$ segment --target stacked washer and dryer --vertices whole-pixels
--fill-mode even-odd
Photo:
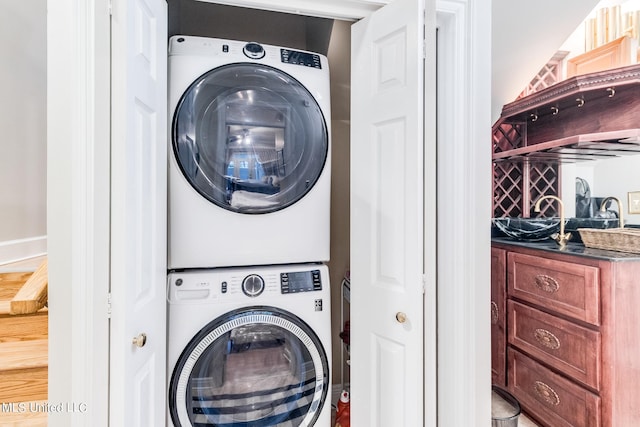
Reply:
[[[329,261],[330,171],[330,108],[329,71],[326,57],[315,53],[255,43],[187,36],[173,36],[169,43],[169,106],[170,118],[168,300],[168,425],[177,427],[206,426],[330,426],[330,392],[331,344],[329,272],[323,262]]]

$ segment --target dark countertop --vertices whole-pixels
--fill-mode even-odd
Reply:
[[[560,253],[610,261],[640,261],[640,254],[630,253],[589,248],[580,243],[569,242],[562,250],[555,241],[548,239],[541,241],[520,241],[509,238],[496,237],[492,237],[492,243],[496,243],[538,250],[555,253]]]

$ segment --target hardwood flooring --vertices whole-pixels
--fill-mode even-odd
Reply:
[[[0,427],[47,427],[47,412],[42,410],[46,405],[48,381],[48,313],[45,308],[31,315],[9,315],[9,302],[25,282],[43,261],[45,257],[38,257],[0,266]]]
[[[4,404],[0,409],[0,426],[5,427],[47,427],[47,413],[37,410],[46,404],[46,401],[35,401],[33,402],[25,402],[15,403],[12,405]]]

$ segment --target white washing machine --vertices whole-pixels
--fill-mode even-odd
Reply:
[[[168,425],[176,427],[207,426],[232,426],[236,427],[263,426],[289,427],[306,426],[329,427],[331,420],[331,333],[329,277],[327,267],[320,264],[299,264],[279,266],[234,268],[172,272],[168,277],[169,328],[168,337]]]
[[[169,69],[170,158],[169,171],[169,243],[168,266],[172,269],[320,262],[329,260],[330,175],[330,96],[328,63],[325,55],[256,43],[186,36],[175,36],[170,39],[168,63]]]

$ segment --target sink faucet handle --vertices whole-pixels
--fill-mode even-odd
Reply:
[[[565,246],[567,242],[571,237],[571,233],[565,233],[565,222],[564,205],[562,201],[559,197],[552,195],[547,195],[539,198],[536,203],[534,207],[534,212],[540,212],[541,202],[546,199],[552,199],[557,201],[559,206],[560,220],[560,232],[553,237],[556,241],[561,247]]]
[[[614,196],[611,196],[604,198],[601,204],[600,208],[600,212],[606,212],[606,205],[608,201],[613,200],[618,204],[618,214],[619,228],[624,228],[623,205],[620,199]]]

